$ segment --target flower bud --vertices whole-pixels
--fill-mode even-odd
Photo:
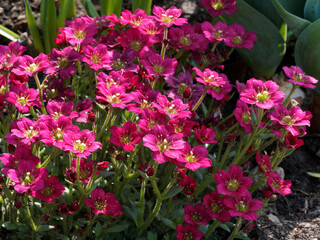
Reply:
[[[88,114],[88,121],[92,123],[94,123],[96,120],[96,115],[91,111],[89,111]]]

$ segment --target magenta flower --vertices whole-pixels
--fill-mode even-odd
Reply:
[[[176,160],[185,164],[185,168],[189,169],[193,171],[197,170],[199,168],[204,168],[211,167],[212,163],[210,159],[206,157],[208,156],[208,150],[203,146],[199,145],[192,148],[188,142],[186,142],[184,147],[181,151],[181,155],[179,159]]]
[[[70,45],[78,47],[80,44],[85,45],[94,43],[94,36],[96,35],[97,31],[97,27],[96,25],[87,23],[84,19],[80,18],[78,18],[71,22],[70,27],[66,27],[62,30],[65,35],[66,40],[67,40]]]
[[[130,49],[126,49],[126,50],[122,52],[122,53],[116,50],[109,51],[107,56],[105,57],[107,58],[106,63],[103,67],[107,70],[128,71],[132,71],[137,72],[138,66],[137,64],[133,64],[134,58],[136,57],[136,53],[134,50]]]
[[[197,51],[204,51],[207,49],[208,45],[208,41],[201,34],[195,33],[193,26],[189,24],[185,24],[178,28],[171,28],[169,31],[169,36],[173,43],[175,45],[179,48],[183,48],[188,50]]]
[[[109,141],[117,146],[122,147],[128,152],[132,151],[135,147],[134,145],[135,145],[141,142],[143,136],[142,132],[137,131],[137,127],[135,123],[131,122],[126,122],[123,126],[122,128],[121,128],[117,126],[113,126],[109,129],[112,135]]]
[[[227,36],[227,30],[228,28],[226,23],[218,21],[213,27],[212,24],[206,21],[201,24],[201,28],[205,37],[206,38],[212,42],[221,41],[225,40]]]
[[[49,118],[43,119],[43,122],[40,123],[42,126],[39,137],[39,140],[44,143],[48,146],[55,146],[63,150],[64,146],[63,137],[63,133],[67,131],[71,131],[76,132],[80,131],[79,127],[73,125],[71,119],[68,118],[64,116],[61,116],[56,120]]]
[[[120,87],[124,89],[130,84],[128,81],[128,79],[124,78],[123,73],[120,72],[122,71],[111,71],[108,75],[103,72],[99,72],[97,76],[98,85],[99,83],[103,83],[105,84],[105,88],[108,89],[112,86],[114,85]]]
[[[186,23],[187,23],[188,20],[185,18],[178,18],[181,16],[182,12],[182,10],[177,8],[173,6],[166,10],[158,6],[154,6],[153,11],[152,11],[155,16],[155,20],[159,22],[160,22],[161,25],[164,25],[168,27],[168,28],[172,26],[173,25],[181,26]]]
[[[60,116],[64,116],[69,118],[72,119],[76,117],[78,117],[78,113],[76,111],[72,111],[73,109],[73,102],[63,102],[53,101],[49,101],[46,108],[48,113],[50,114],[53,119],[57,120]]]
[[[248,32],[246,33],[244,28],[242,25],[235,23],[228,27],[227,39],[226,37],[225,42],[225,44],[230,47],[233,47],[246,48],[250,50],[253,48],[253,44],[256,40],[257,39],[257,35],[253,32]]]
[[[194,206],[190,205],[185,205],[184,207],[184,211],[185,215],[184,216],[184,221],[192,225],[207,225],[209,220],[210,220],[210,216],[208,215],[206,210],[204,206],[200,203]]]
[[[281,176],[276,172],[271,172],[267,179],[267,184],[275,193],[279,193],[282,195],[287,195],[291,193],[291,189],[290,188],[292,184],[290,180],[282,180]]]
[[[152,52],[148,58],[149,59],[142,59],[140,63],[144,66],[148,73],[157,76],[165,76],[174,75],[175,71],[176,66],[177,68],[178,63],[176,59],[171,59],[167,58],[163,59],[160,55],[153,53]]]
[[[93,174],[95,161],[91,160],[91,161],[86,162],[82,159],[80,159],[79,172],[79,180],[85,183],[88,183],[92,175]],[[76,174],[77,158],[73,159],[72,164],[71,162],[72,171]]]
[[[185,143],[182,139],[178,134],[170,134],[168,130],[162,125],[155,125],[149,132],[148,134],[143,137],[143,146],[147,147],[153,151],[152,156],[157,163],[163,163],[168,161],[172,158],[177,159],[181,156],[181,151],[184,147]]]
[[[222,100],[227,97],[227,93],[228,94],[231,92],[232,88],[232,86],[227,79],[226,75],[222,74],[220,74],[220,77],[224,79],[227,82],[222,86],[218,86],[220,87],[214,86],[212,87],[207,90],[207,94],[211,95],[213,98],[219,101]]]
[[[107,90],[103,84],[98,84],[97,89],[97,93],[96,98],[100,103],[105,104],[111,104],[113,107],[118,108],[124,109],[126,106],[126,104],[132,101],[134,97],[130,94],[125,93],[123,88],[112,85],[109,89],[108,88]]]
[[[280,104],[278,104],[274,106],[274,108],[275,112],[270,112],[270,120],[271,120],[281,125],[294,136],[298,136],[300,132],[298,127],[306,126],[310,126],[310,120],[312,116],[310,112],[308,111],[303,111],[298,107],[293,107],[289,109],[287,109],[284,105]]]
[[[36,166],[39,162],[40,164],[40,159],[37,157],[32,155],[32,152],[30,148],[24,145],[18,145],[13,155],[9,153],[3,153],[0,157],[1,162],[5,165],[4,166],[1,170],[1,172],[6,175],[9,169],[13,169],[17,170],[18,164],[21,160],[31,161],[35,163]]]
[[[278,91],[277,91],[279,87],[275,82],[270,80],[265,82],[253,78],[248,80],[246,85],[246,89],[244,90],[240,93],[240,100],[246,103],[255,105],[263,109],[271,109],[275,105],[282,102],[285,96],[284,92]]]
[[[191,112],[186,110],[190,106],[187,104],[183,104],[183,102],[179,99],[175,99],[170,102],[165,95],[158,94],[157,99],[157,103],[153,102],[150,106],[156,108],[159,112],[165,114],[171,118],[177,117],[179,118],[183,118],[185,117],[190,118],[191,116]]]
[[[243,173],[240,167],[236,165],[231,165],[228,172],[224,170],[220,170],[215,173],[214,177],[217,184],[217,190],[219,194],[231,195],[232,194],[235,196],[239,196],[243,195],[248,192],[248,188],[252,185],[253,181],[250,177],[243,177]]]
[[[144,133],[148,133],[154,126],[159,125],[166,125],[167,123],[167,116],[157,111],[154,112],[148,109],[144,109],[142,113],[139,116],[140,119],[137,124],[142,132]]]
[[[199,240],[203,239],[203,233],[199,230],[198,230],[196,225],[187,224],[186,226],[179,224],[178,226],[177,224],[176,230],[177,234],[176,239],[179,240],[185,240],[190,239],[195,240]]]
[[[48,67],[50,63],[48,59],[48,56],[42,53],[40,53],[37,57],[33,59],[31,56],[27,55],[21,56],[15,64],[16,68],[15,68],[12,70],[15,74],[20,75],[28,74],[26,75],[31,76],[32,76],[36,73],[42,71],[47,67]]]
[[[258,218],[257,214],[253,211],[255,211],[259,209],[263,206],[263,203],[259,200],[252,200],[252,197],[250,192],[245,192],[245,194],[241,196],[235,196],[235,198],[229,197],[231,196],[226,196],[224,199],[224,204],[229,208],[229,214],[232,216],[240,216],[244,219],[250,221],[254,221]]]
[[[107,54],[108,50],[106,46],[102,44],[98,44],[97,46],[93,47],[89,45],[85,45],[84,47],[83,54],[80,60],[88,64],[90,68],[96,70],[96,71],[111,63],[111,61]]]
[[[11,71],[9,78],[9,83],[12,84],[17,85],[21,85],[27,83],[29,80],[29,78],[27,74],[22,75],[18,75],[12,72]]]
[[[298,148],[304,144],[304,141],[303,140],[298,138],[298,136],[294,136],[290,133],[285,136],[285,145],[289,148]]]
[[[251,116],[252,108],[250,107],[245,103],[239,100],[238,100],[236,104],[236,107],[234,111],[233,112],[237,121],[240,122],[240,126],[244,128],[245,128],[246,135],[252,132],[252,125]]]
[[[213,191],[209,194],[207,194],[203,197],[203,201],[205,206],[207,210],[207,214],[212,218],[214,218],[221,222],[229,222],[231,218],[230,213],[229,215],[228,208],[225,206],[224,201],[224,197],[221,197],[216,190],[214,191]]]
[[[190,136],[191,131],[194,126],[196,123],[197,122],[187,120],[187,118],[182,118],[176,117],[170,120],[169,121],[168,125],[173,127],[176,134],[180,134],[182,137],[186,137]]]
[[[183,179],[178,182],[180,186],[180,187],[184,188],[182,190],[185,194],[190,195],[194,193],[197,187],[197,184],[195,182],[194,178],[193,178],[189,176],[185,176]],[[187,170],[186,168],[185,170]]]
[[[86,123],[88,122],[89,114],[89,113],[92,109],[92,101],[89,99],[87,98],[82,101],[80,101],[77,103],[76,110],[78,112],[79,116],[75,119],[77,122],[81,122]]]
[[[272,172],[272,165],[269,158],[271,157],[267,155],[262,156],[262,160],[259,152],[257,152],[256,155],[256,161],[265,175],[269,177]]]
[[[40,128],[39,127],[39,123],[35,121],[33,121],[25,117],[22,117],[18,120],[16,120],[12,122],[10,127],[12,131],[5,136],[5,141],[10,144],[18,144],[22,143],[26,145],[30,146],[31,144],[36,142],[39,135]]]
[[[49,176],[44,182],[44,187],[41,189],[36,191],[32,191],[31,194],[34,197],[42,200],[46,202],[50,203],[56,198],[61,196],[65,189],[64,185],[63,185],[59,183],[59,179],[55,176]]]
[[[199,68],[195,67],[194,66],[193,71],[194,69],[199,77],[196,77],[196,80],[206,86],[211,87],[220,87],[225,85],[228,81],[224,74],[219,75],[217,72],[213,71],[208,68],[204,69],[203,73]]]
[[[15,42],[13,41],[9,43],[8,46],[4,45],[0,45],[0,56],[3,55],[5,55],[9,57],[13,55],[16,56],[21,56],[27,49],[26,47],[19,45],[21,44],[17,41]]]
[[[35,191],[43,189],[44,185],[44,180],[47,178],[48,174],[48,170],[45,168],[36,168],[36,164],[34,161],[22,160],[20,161],[19,161],[17,169],[9,169],[7,173],[7,175],[10,179],[11,181],[15,182],[15,184],[14,189],[19,193],[23,193],[29,190],[30,189],[31,191]]]
[[[214,129],[210,128],[208,128],[204,125],[202,125],[200,129],[201,130],[195,129],[195,136],[198,141],[203,144],[214,143],[216,144],[217,143],[216,139],[215,141],[216,133]]]
[[[115,195],[111,193],[106,193],[100,188],[95,188],[91,193],[91,194],[90,198],[85,198],[84,202],[86,206],[91,207],[93,213],[96,214],[101,214],[99,213],[106,215],[115,216],[122,215],[121,209],[121,205],[119,203],[116,199]]]
[[[21,85],[17,85],[12,88],[11,91],[5,93],[4,97],[5,97],[8,102],[16,106],[19,112],[22,113],[26,113],[30,112],[30,107],[32,106],[41,107],[41,103],[39,99],[39,95],[36,90],[32,88],[28,89],[27,85],[22,84]]]
[[[72,152],[78,157],[87,158],[93,152],[97,150],[102,148],[102,146],[100,142],[95,142],[95,136],[93,131],[90,131],[86,129],[79,132],[75,132],[69,131],[63,133],[64,147],[64,151],[68,151]]]
[[[144,10],[140,9],[136,9],[133,15],[131,12],[132,11],[126,10],[122,11],[121,15],[121,23],[124,24],[129,24],[134,28],[138,28],[144,21],[148,19],[148,16]]]
[[[127,31],[122,31],[121,36],[116,40],[125,48],[129,48],[134,50],[139,53],[140,53],[143,48],[146,47],[152,47],[150,46],[154,43],[148,34],[143,34],[139,29],[135,28],[132,28]]]
[[[287,80],[291,82],[294,84],[307,88],[312,88],[312,89],[316,87],[316,86],[312,84],[316,84],[318,81],[318,80],[310,76],[304,74],[304,73],[300,67],[296,66],[292,66],[289,68],[285,66],[283,67],[283,71],[284,71],[286,76],[290,79]]]
[[[236,12],[237,10],[236,4],[236,0],[201,0],[200,4],[207,9],[209,14],[211,14],[215,17],[217,17],[223,14],[224,13],[228,14],[232,14]]]
[[[147,109],[152,109],[151,105],[152,103],[157,101],[157,97],[159,93],[159,91],[155,91],[150,89],[146,92],[145,93],[138,90],[138,91],[132,93],[132,94],[134,97],[134,103],[128,104],[127,109],[129,110],[127,111],[132,111],[136,114],[141,114]]]
[[[52,51],[49,56],[51,61],[47,68],[44,71],[44,73],[49,74],[55,73],[59,70],[59,76],[64,79],[69,78],[70,78],[75,71],[75,67],[73,63],[78,60],[80,60],[81,56],[79,52],[75,51],[73,47],[69,46],[61,50],[61,51],[57,49],[52,49]]]
[[[174,99],[178,98],[180,99],[184,98],[188,100],[189,102],[193,101],[195,105],[196,103],[204,92],[204,88],[203,85],[195,84],[193,84],[193,80],[189,72],[184,73],[182,72],[178,74],[178,79],[173,76],[167,76],[166,75],[165,80],[170,87],[172,87],[171,89],[167,91],[167,96],[170,98]]]

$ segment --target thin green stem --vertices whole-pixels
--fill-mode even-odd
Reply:
[[[207,231],[204,235],[205,239],[207,237],[219,226],[220,222],[221,221],[216,220],[215,221],[212,225]]]
[[[81,239],[81,240],[85,240],[87,236],[89,231],[92,227],[98,218],[99,216],[99,214],[95,214],[95,216],[91,219],[86,227]]]
[[[54,147],[51,153],[47,158],[40,166],[39,168],[41,168],[46,167],[48,163],[49,163],[52,158],[53,157],[54,157],[57,152],[58,149],[55,147]]]
[[[107,126],[110,120],[112,115],[113,108],[111,105],[110,108],[107,114],[107,116],[104,123],[103,124],[102,128],[101,129],[96,138],[96,140],[99,140]]]
[[[141,185],[140,196],[140,208],[138,222],[138,226],[141,226],[143,222],[144,216],[144,208],[145,194],[147,179],[142,179]]]
[[[209,87],[205,87],[205,90],[201,96],[196,104],[192,109],[192,111],[196,111],[202,102],[204,98],[206,95],[208,88]]]
[[[28,199],[28,192],[26,192],[25,195],[25,204],[27,215],[29,221],[33,232],[32,236],[32,240],[33,239],[35,240],[37,235],[37,228],[34,222],[29,208]]]
[[[238,219],[232,233],[229,237],[228,240],[233,240],[235,238],[236,234],[238,231],[241,225],[242,219],[242,217],[238,217]]]
[[[38,74],[37,72],[33,74],[33,76],[36,82],[37,87],[39,91],[39,95],[41,103],[41,109],[43,114],[47,114],[44,104],[42,92],[42,90],[39,78],[38,79]]]
[[[168,27],[166,26],[164,26],[164,36],[162,44],[161,52],[160,56],[161,54],[162,59],[164,59],[167,46],[166,39],[167,41],[168,35]]]
[[[289,94],[285,100],[284,99],[283,105],[286,106],[287,106],[288,102],[289,101],[291,96],[293,93],[298,87],[298,85],[293,85],[293,86]]]

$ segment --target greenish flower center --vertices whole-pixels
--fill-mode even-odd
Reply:
[[[221,205],[217,204],[216,202],[212,202],[210,206],[210,211],[214,213],[218,213],[221,212]]]
[[[115,59],[117,60],[113,61],[113,66],[116,70],[120,70],[124,68],[125,68],[125,67],[127,63],[126,62],[122,62],[121,59]]]
[[[189,46],[191,44],[190,37],[189,39],[190,35],[186,35],[186,36],[180,38],[180,43],[186,46]]]
[[[22,106],[25,106],[27,102],[27,98],[26,98],[22,96],[22,97],[19,98],[18,101]]]
[[[173,16],[171,15],[162,14],[161,21],[163,21],[165,23],[171,23],[172,21]]]
[[[169,149],[169,145],[166,139],[162,140],[164,141],[158,143],[158,147],[160,152],[164,152],[162,151],[167,150]]]
[[[223,10],[225,8],[223,4],[223,2],[222,4],[220,0],[217,2],[213,2],[211,5],[214,10]]]
[[[81,140],[76,140],[74,144],[74,150],[79,151],[81,153],[83,153],[87,147],[85,143],[81,142]]]
[[[34,129],[33,128],[31,125],[29,128],[24,134],[27,138],[32,138],[38,134],[38,132]]]
[[[62,130],[61,128],[56,128],[58,129],[54,132],[54,136],[55,140],[60,141],[63,139]]]
[[[141,46],[141,42],[137,41],[133,41],[133,43],[132,41],[130,45],[132,49],[136,50],[140,50]]]
[[[46,187],[42,189],[41,192],[42,194],[48,197],[51,195],[52,195],[53,191],[52,187]]]
[[[247,123],[251,121],[251,117],[249,113],[243,113],[241,117],[245,124],[246,123]]]
[[[35,71],[37,69],[37,65],[35,63],[31,63],[33,64],[30,64],[28,71],[31,72]]]
[[[228,191],[229,190],[234,191],[238,189],[239,185],[240,185],[237,179],[231,179],[231,180],[227,182]]]
[[[248,208],[248,205],[243,201],[238,202],[235,206],[237,211],[240,212],[247,212]]]
[[[154,72],[159,73],[163,73],[164,69],[163,66],[159,64],[155,64],[153,68]]]
[[[282,119],[282,121],[283,123],[289,125],[287,126],[292,126],[294,122],[292,118],[290,117],[292,116],[284,116]]]
[[[266,102],[269,98],[269,92],[267,91],[262,91],[264,92],[259,92],[257,95],[257,100],[262,103]]]

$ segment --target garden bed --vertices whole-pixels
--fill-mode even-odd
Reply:
[[[280,166],[285,171],[285,178],[292,180],[292,194],[284,196],[279,195],[277,201],[271,203],[261,212],[254,229],[250,234],[251,239],[289,239],[306,239],[315,240],[319,238],[320,234],[320,180],[307,175],[307,172],[320,172],[320,156],[318,151],[320,151],[320,137],[316,134],[308,134],[303,138],[305,145],[296,151],[282,162]],[[0,23],[17,33],[22,34],[28,31],[24,8],[23,1],[19,0],[2,0],[0,3]],[[225,73],[229,76],[234,75],[233,68],[243,64],[235,52],[227,64]],[[204,20],[203,11],[198,9],[196,13],[191,14],[193,9],[193,1],[189,1],[189,5],[185,6],[185,10],[191,19]],[[24,35],[26,40],[22,43],[29,48],[27,54],[35,56],[36,52],[32,48],[31,40],[28,35]],[[172,5],[174,1],[162,1],[156,4],[167,8]],[[38,0],[30,1],[34,11],[39,10]],[[0,44],[7,45],[9,41],[0,36]],[[177,0],[174,3],[180,8],[185,1]],[[292,62],[290,52],[284,61]],[[77,12],[78,17],[84,13],[84,8]],[[308,93],[305,102],[309,103],[311,97]],[[250,70],[246,68],[248,72],[242,73],[246,76],[250,76]],[[307,103],[305,110],[310,106]],[[234,76],[235,81],[239,76]]]

